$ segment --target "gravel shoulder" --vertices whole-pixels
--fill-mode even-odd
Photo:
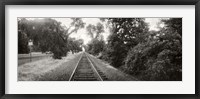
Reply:
[[[94,65],[98,68],[105,74],[108,79],[107,81],[137,81],[138,79],[132,76],[125,73],[124,73],[116,68],[115,68],[107,63],[102,61],[103,60],[98,59],[94,56],[87,53],[87,54],[91,60]]]

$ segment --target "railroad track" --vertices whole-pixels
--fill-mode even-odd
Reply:
[[[102,81],[107,80],[107,77],[102,73],[104,72],[99,71],[101,70],[97,68],[85,52],[83,52],[77,64],[70,77],[69,81]]]

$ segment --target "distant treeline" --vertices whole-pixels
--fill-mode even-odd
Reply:
[[[160,24],[163,24],[163,27],[159,27],[159,31],[149,31],[149,27],[144,18],[106,18],[100,20],[105,21],[109,24],[111,32],[106,43],[101,35],[96,35],[89,44],[85,47],[88,52],[99,57],[99,58],[104,60],[110,63],[111,65],[139,78],[141,80],[164,80],[171,81],[182,80],[182,18],[173,18],[165,19],[161,20]],[[100,25],[95,26],[88,26],[87,28],[88,32],[94,31],[98,34],[101,34],[104,27]]]
[[[68,51],[77,52],[82,50],[81,45],[83,44],[83,40],[78,40],[69,37],[70,34],[77,31],[79,28],[83,28],[84,26],[84,24],[81,19],[77,18],[72,18],[73,22],[71,23],[69,27],[61,26],[61,23],[53,19],[47,18],[40,19],[34,18],[36,19],[24,18],[18,18],[18,52],[19,54],[24,53],[29,53],[30,50],[28,44],[29,40],[32,40],[33,42],[32,51],[51,52],[53,53],[53,58],[57,59],[61,59],[63,57],[61,56],[66,56]],[[73,27],[73,29],[70,28]]]

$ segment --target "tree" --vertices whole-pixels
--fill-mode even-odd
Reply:
[[[100,34],[104,32],[104,26],[100,23],[99,22],[95,25],[97,26],[89,24],[86,29],[87,29],[87,33],[89,34],[92,39],[89,43],[88,46],[87,50],[90,54],[97,55],[101,52],[102,52],[105,46],[105,41],[104,43],[103,36]]]
[[[90,43],[88,45],[88,51],[90,54],[97,55],[103,51],[105,46],[105,43],[103,39],[97,40],[99,39],[92,39]]]
[[[88,35],[91,35],[89,36],[93,39],[101,39],[100,36],[102,32],[103,34],[104,30],[104,26],[100,23],[98,22],[96,26],[91,24],[89,24],[86,28]]]
[[[110,24],[111,22],[112,28],[112,34],[109,36],[108,41],[108,48],[107,52],[109,59],[109,60],[113,66],[118,67],[123,65],[123,61],[126,56],[128,51],[133,47],[137,45],[139,42],[143,42],[144,40],[144,36],[146,32],[147,34],[148,28],[148,27],[147,23],[145,23],[143,18],[108,18]]]
[[[68,46],[69,50],[73,53],[77,52],[82,51],[83,39],[74,40],[76,39],[74,38],[69,38],[68,41]]]
[[[89,34],[92,39],[96,37],[94,37],[96,29],[95,25],[89,24],[86,28],[88,34],[88,36]]]
[[[24,32],[27,31],[26,28],[27,24],[27,20],[23,18],[24,19],[18,19],[18,34],[19,32],[18,37],[18,53],[21,54],[25,53],[29,53],[28,42],[28,38],[26,33]]]
[[[181,36],[182,34],[182,19],[180,18],[169,18],[171,19],[166,20],[168,19],[163,19],[162,22],[164,22],[165,26],[166,24],[165,29],[171,29],[171,31],[179,33]]]
[[[53,54],[53,58],[57,59],[61,59],[61,57],[66,55],[67,51],[68,51],[66,46],[67,40],[66,36],[64,34],[65,31],[61,25],[61,23],[56,21],[56,20],[48,18],[44,18],[46,19],[41,19],[41,21],[37,22],[38,21],[33,21],[36,22],[34,27],[33,30],[34,33],[31,34],[36,36],[33,36],[33,40],[37,42],[39,44],[39,48],[40,46],[42,52],[51,51]],[[41,25],[36,25],[39,24]]]
[[[63,55],[64,56],[68,54],[67,53],[70,49],[67,44],[69,44],[68,41],[69,35],[70,35],[75,32],[75,33],[79,30],[77,29],[83,28],[85,23],[79,18],[72,18],[72,20],[73,20],[71,24],[68,28],[63,26],[61,26],[61,23],[56,21],[56,20],[49,18],[40,19],[28,20],[22,18],[21,20],[19,17],[19,22],[18,20],[20,30],[18,35],[20,36],[18,37],[25,37],[21,34],[24,33],[27,35],[27,40],[32,39],[33,41],[34,46],[37,46],[42,52],[51,51],[53,54],[53,58],[57,59],[61,59]],[[22,41],[19,41],[19,45],[24,41],[22,38]],[[25,21],[25,22],[23,21],[24,19]]]
[[[79,29],[84,28],[85,24],[82,20],[81,18],[71,18],[73,21],[69,27],[67,28],[65,32],[67,36],[71,35],[73,33],[78,31]]]
[[[148,40],[147,38],[145,42],[141,42],[134,47],[130,49],[127,56],[125,59],[125,65],[124,67],[126,71],[133,75],[138,77],[142,80],[181,80],[182,78],[182,43],[181,38],[182,40],[180,28],[182,27],[180,22],[181,20],[180,18],[174,19],[175,18],[171,19],[170,19],[163,21],[165,25],[160,31],[156,32],[150,32],[147,34]],[[176,28],[173,26],[177,26]]]

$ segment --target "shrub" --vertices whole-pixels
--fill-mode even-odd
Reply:
[[[172,39],[163,39],[163,37],[162,38],[163,40],[162,41],[159,39],[143,43],[140,43],[136,46],[129,50],[127,56],[124,61],[125,63],[125,70],[129,73],[133,75],[138,76],[143,80],[182,80],[182,52],[181,43],[179,40],[171,38]]]

